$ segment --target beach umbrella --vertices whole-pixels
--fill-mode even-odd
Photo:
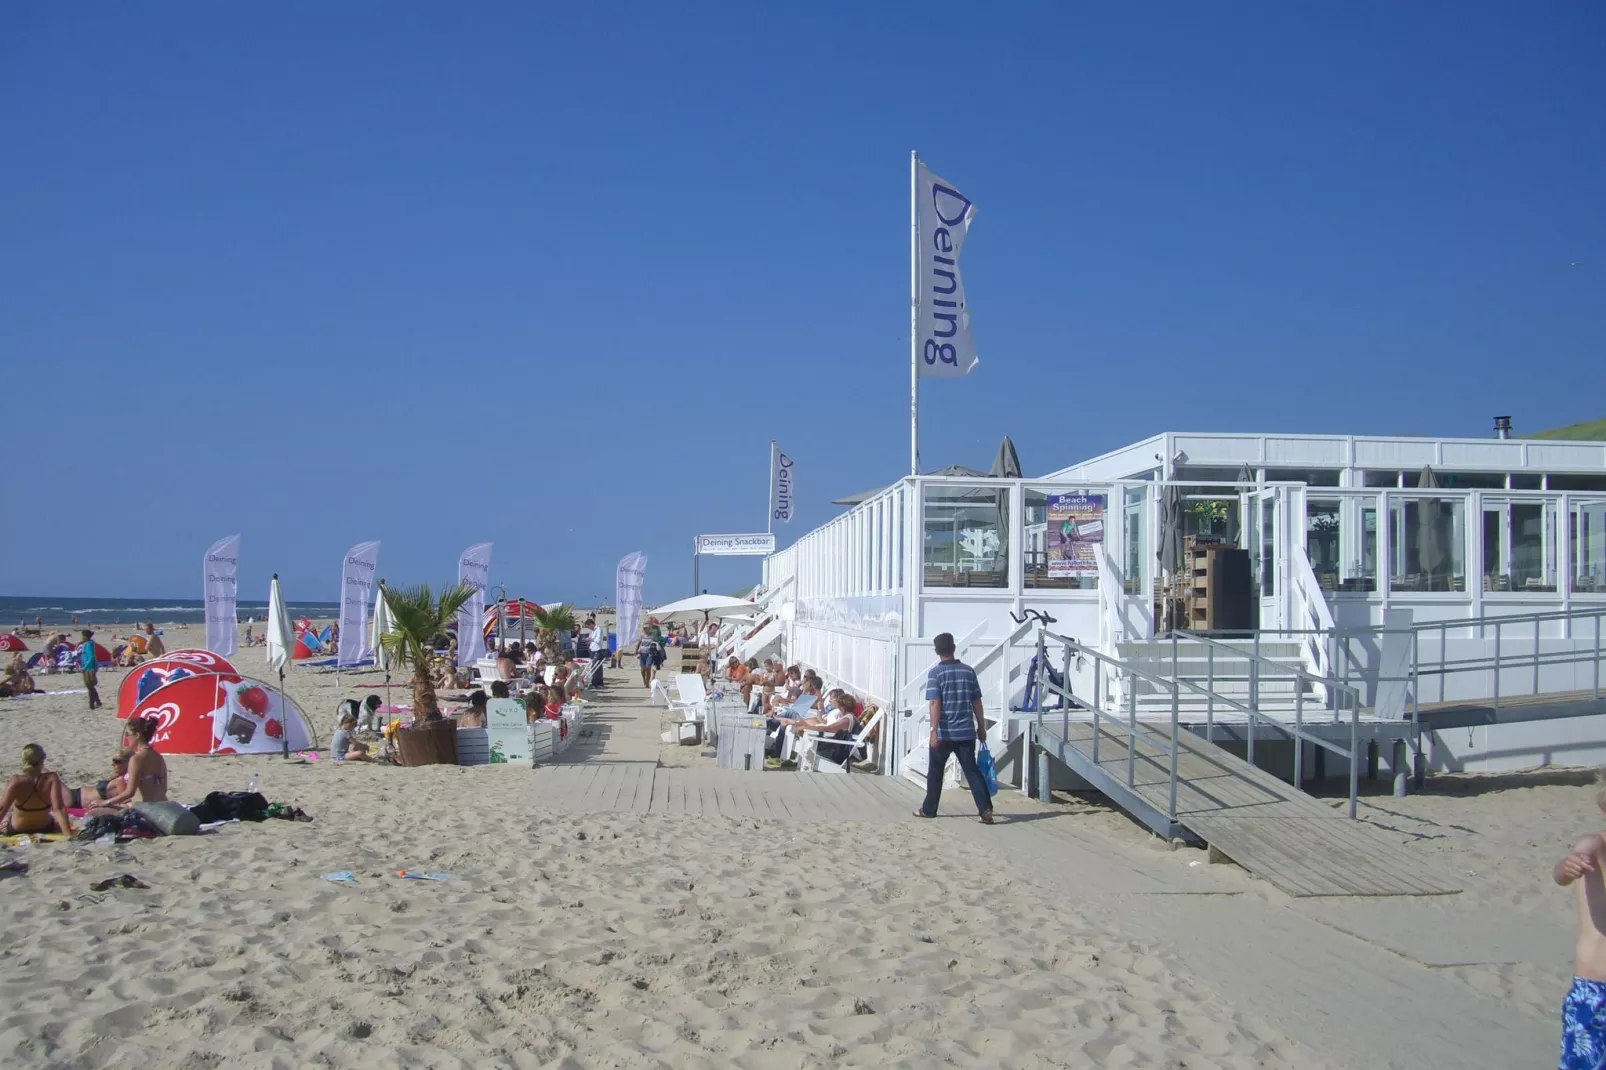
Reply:
[[[291,659],[294,636],[285,606],[277,574],[272,574],[266,632],[266,657],[269,667],[276,670],[278,677],[280,701],[284,703],[284,672]],[[287,759],[289,755],[289,732],[282,734],[282,756]]]
[[[656,608],[652,611],[655,617],[662,619],[679,614],[701,612],[706,623],[710,617],[732,615],[751,611],[757,608],[755,603],[749,600],[719,595],[701,594],[664,605]]]
[[[26,644],[19,636],[14,634],[0,635],[0,651],[7,652],[21,652],[29,650]]]

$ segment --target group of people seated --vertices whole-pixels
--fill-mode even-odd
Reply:
[[[59,832],[67,837],[73,835],[72,815],[88,817],[119,814],[138,802],[166,802],[168,778],[165,758],[150,745],[158,723],[154,719],[136,718],[127,721],[120,750],[111,759],[111,775],[90,786],[68,789],[59,774],[45,767],[47,755],[43,747],[33,742],[22,748],[20,773],[9,778],[0,797],[0,833],[13,834]]]
[[[762,665],[755,658],[743,663],[733,656],[726,665],[726,678],[739,689],[750,714],[764,716],[769,737],[766,746],[766,759],[782,766],[791,758],[792,744],[806,732],[817,732],[824,738],[818,745],[819,756],[838,764],[849,764],[854,756],[853,740],[860,723],[874,711],[841,687],[827,690],[820,675],[799,665],[784,666],[779,658],[769,657]],[[791,712],[804,697],[814,700],[797,717]]]

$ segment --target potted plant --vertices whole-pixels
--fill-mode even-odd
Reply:
[[[575,616],[571,605],[561,603],[550,608],[538,607],[530,616],[538,630],[537,638],[542,654],[543,665],[555,666],[563,663],[561,636],[572,631],[575,624]]]
[[[392,628],[380,637],[381,647],[390,654],[395,663],[412,669],[413,723],[399,730],[396,737],[400,759],[403,765],[456,764],[455,723],[441,716],[429,665],[435,640],[474,594],[471,588],[461,585],[442,590],[437,598],[426,584],[404,588],[382,587],[392,619]]]

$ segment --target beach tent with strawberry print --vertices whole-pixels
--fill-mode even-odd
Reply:
[[[278,754],[288,743],[289,750],[305,750],[318,745],[308,719],[294,701],[274,690],[271,685],[258,680],[207,673],[189,676],[154,690],[135,707],[132,716],[158,721],[152,745],[163,754]]]
[[[124,678],[119,687],[115,716],[125,720],[131,715],[135,707],[158,688],[190,676],[210,673],[224,676],[237,681],[241,676],[226,658],[205,649],[180,649],[140,664]]]

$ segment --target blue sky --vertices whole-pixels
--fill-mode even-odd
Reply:
[[[341,552],[362,539],[383,540],[380,572],[394,582],[449,579],[464,545],[494,541],[493,580],[534,598],[610,598],[615,561],[645,549],[650,602],[690,594],[693,534],[762,529],[770,437],[797,460],[798,536],[835,513],[829,499],[895,479],[907,468],[908,150],[978,203],[963,266],[982,365],[972,377],[923,390],[923,462],[985,467],[1006,432],[1034,475],[1164,429],[1485,435],[1497,411],[1528,431],[1606,414],[1606,198],[1606,14],[1598,4],[1090,5],[31,4],[0,7],[0,365],[8,369],[4,429],[15,493],[0,532],[0,593],[200,596],[198,557],[215,537],[241,531],[243,592],[257,598],[276,569],[292,598],[336,598]],[[754,560],[706,566],[704,585],[721,591],[753,580]]]

